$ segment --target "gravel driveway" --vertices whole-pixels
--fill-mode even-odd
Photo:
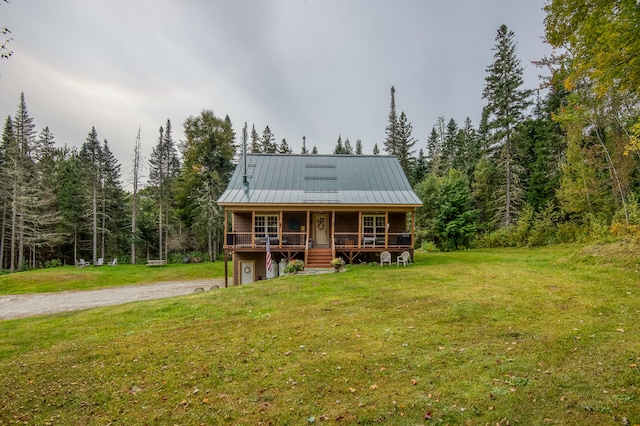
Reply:
[[[224,287],[224,279],[210,279],[197,281],[175,282],[166,282],[151,284],[116,287],[96,290],[10,295],[0,296],[0,319],[10,319],[77,310],[155,299],[166,298],[174,296],[190,294],[199,289],[208,290],[215,286]]]

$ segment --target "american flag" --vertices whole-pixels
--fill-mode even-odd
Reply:
[[[272,270],[272,261],[270,249],[270,238],[268,234],[266,236],[266,270],[269,272],[273,271]]]

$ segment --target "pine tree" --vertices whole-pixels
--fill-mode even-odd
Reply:
[[[36,175],[35,160],[33,156],[35,149],[35,126],[27,110],[24,93],[21,93],[19,106],[13,121],[13,127],[15,139],[15,144],[9,153],[11,158],[12,200],[12,258],[10,271],[14,271],[16,267],[20,269],[27,263],[25,252],[29,233],[34,231],[34,223],[37,219],[35,208],[34,191],[38,191],[35,183]],[[15,255],[14,246],[17,248],[17,259]]]
[[[334,148],[333,152],[332,152],[334,155],[345,154],[345,150],[343,144],[341,136],[339,135],[336,145]]]
[[[311,154],[313,155],[317,155],[318,154],[318,150],[317,146],[314,145],[312,148]]]
[[[304,135],[302,138],[302,143],[301,154],[305,155],[310,153],[306,147],[306,138]]]
[[[255,128],[255,125],[252,125],[251,137],[250,152],[253,153],[261,153],[262,151],[260,138]]]
[[[372,153],[374,155],[378,155],[380,154],[380,150],[377,143],[375,143],[373,148]]]
[[[388,123],[385,129],[385,133],[386,135],[384,143],[384,149],[387,154],[392,155],[396,155],[398,147],[398,117],[396,112],[395,95],[395,89],[393,85],[390,90],[391,100],[390,105],[390,109],[388,117]]]
[[[277,153],[282,154],[290,154],[294,152],[288,144],[285,138],[283,138],[277,149]]]
[[[352,155],[354,154],[353,149],[350,142],[348,138],[346,138],[344,144],[344,154]]]
[[[363,155],[363,150],[361,138],[356,140],[355,149],[355,155]]]
[[[275,141],[275,136],[268,125],[264,129],[262,136],[261,142],[262,146],[262,152],[267,153],[277,153],[277,147]]]
[[[424,154],[424,150],[421,148],[419,151],[418,157],[416,159],[412,174],[410,177],[412,185],[418,184],[420,182],[424,179],[428,172],[428,165],[427,160]]]
[[[412,126],[404,112],[401,112],[398,122],[397,129],[397,136],[396,155],[405,174],[408,177],[412,175],[415,161],[414,154],[415,150],[413,148],[416,143],[416,139],[412,135]]]
[[[169,229],[169,211],[172,199],[171,185],[179,171],[179,162],[176,147],[172,139],[171,124],[169,119],[167,120],[166,131],[161,125],[159,132],[158,143],[153,149],[149,161],[150,165],[149,182],[154,189],[156,201],[158,209],[158,215],[159,259],[166,259],[168,245]]]
[[[89,201],[87,209],[91,218],[91,230],[90,230],[92,245],[92,260],[95,265],[98,251],[97,243],[98,239],[98,204],[101,173],[102,151],[95,128],[93,126],[80,150],[79,157],[82,164],[86,185],[89,192],[87,195]]]
[[[496,193],[496,199],[499,200],[495,220],[502,227],[507,227],[514,223],[517,217],[519,207],[523,200],[523,187],[520,178],[522,171],[514,160],[515,148],[513,141],[513,135],[516,127],[523,121],[526,108],[531,104],[529,100],[531,91],[522,89],[523,81],[523,69],[515,53],[516,45],[514,39],[514,33],[508,29],[506,25],[502,25],[498,30],[494,50],[494,61],[487,69],[486,83],[483,92],[483,98],[487,100],[487,104],[484,108],[488,118],[487,125],[490,133],[491,147],[494,158],[503,177]]]

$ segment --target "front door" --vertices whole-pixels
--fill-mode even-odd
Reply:
[[[254,277],[255,261],[251,260],[252,261],[248,261],[239,261],[240,277],[240,284],[246,284],[254,282]]]
[[[329,214],[314,214],[313,217],[314,228],[313,243],[313,247],[325,247],[329,246]]]

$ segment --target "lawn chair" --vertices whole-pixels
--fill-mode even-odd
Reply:
[[[404,251],[402,254],[397,257],[397,265],[398,267],[401,263],[406,267],[409,261],[410,255],[411,254],[407,251]]]
[[[95,266],[103,266],[104,262],[104,259],[102,258],[98,258],[96,263]]]
[[[81,258],[77,261],[76,262],[76,267],[79,268],[83,268],[90,265],[90,263],[89,262],[85,262],[85,260]]]
[[[108,265],[111,266],[116,266],[117,264],[118,259],[116,258],[115,258],[110,262],[108,262]]]
[[[391,266],[391,260],[392,258],[390,253],[386,251],[385,251],[381,253],[380,258],[380,263],[381,267],[384,266],[385,263],[388,263],[389,266]]]

